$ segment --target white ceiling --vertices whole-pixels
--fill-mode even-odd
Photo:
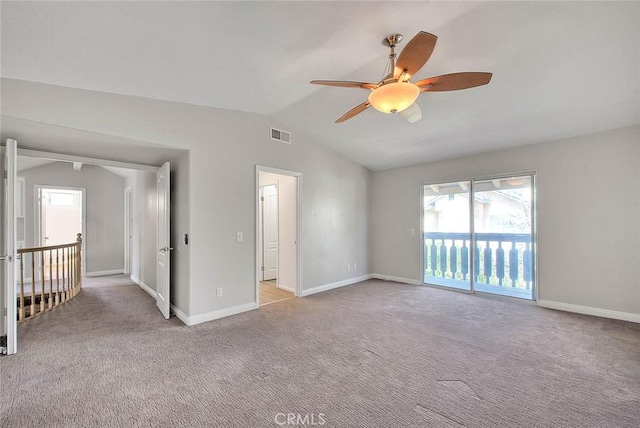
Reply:
[[[271,115],[289,125],[292,131],[303,133],[373,170],[540,142],[638,124],[640,120],[640,3],[626,2],[198,2],[104,2],[2,2],[2,77],[260,113]],[[408,124],[398,117],[369,110],[342,124],[334,124],[335,119],[367,97],[365,90],[317,87],[308,83],[312,79],[379,81],[386,65],[388,52],[379,41],[389,33],[401,32],[406,41],[421,29],[439,36],[434,54],[415,79],[457,71],[490,71],[495,74],[490,85],[460,92],[422,94],[419,100],[424,118],[416,124]]]
[[[7,138],[13,138],[20,142],[20,148],[42,150],[55,153],[69,154],[94,158],[146,165],[159,166],[164,162],[180,155],[184,151],[176,149],[131,139],[80,130],[36,122],[6,117],[2,117],[0,121],[0,137],[3,141]]]

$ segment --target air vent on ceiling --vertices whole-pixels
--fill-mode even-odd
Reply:
[[[291,144],[291,133],[271,127],[271,139],[274,140],[284,143],[289,144]]]

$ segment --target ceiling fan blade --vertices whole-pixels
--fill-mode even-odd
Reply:
[[[353,117],[367,109],[370,105],[368,101],[366,101],[350,110],[338,119],[337,119],[335,123],[341,123]]]
[[[422,119],[422,111],[420,107],[417,103],[411,104],[411,106],[404,110],[397,113],[403,118],[403,119],[410,123],[414,123]]]
[[[346,81],[321,80],[313,80],[309,83],[319,85],[339,87],[355,88],[374,89],[378,87],[378,84],[364,82]]]
[[[403,80],[407,80],[423,67],[430,57],[435,47],[438,36],[422,31],[412,38],[399,55],[394,71],[394,78],[397,79],[401,77],[404,71],[406,77],[403,77]]]
[[[414,83],[421,88],[421,92],[442,91],[449,91],[467,89],[488,84],[492,77],[492,73],[484,72],[461,72],[432,77]]]

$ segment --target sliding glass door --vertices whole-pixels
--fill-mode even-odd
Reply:
[[[534,199],[533,174],[520,176],[425,185],[423,190],[424,272],[424,283],[434,285],[528,299],[535,299],[534,238]]]
[[[424,208],[423,212],[424,248],[424,282],[464,290],[471,290],[470,261],[470,190],[471,182],[466,181],[451,183],[446,183],[424,186],[423,197]]]

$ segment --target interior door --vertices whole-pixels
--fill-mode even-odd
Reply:
[[[2,287],[5,292],[6,316],[6,324],[7,342],[6,353],[9,355],[17,353],[17,324],[16,315],[17,311],[16,290],[15,263],[17,255],[16,250],[16,219],[15,202],[17,143],[15,140],[8,139],[6,142],[6,148],[4,166],[4,170],[6,174],[4,181],[4,232],[3,250],[0,254],[0,262],[4,263],[3,282]]]
[[[170,246],[170,163],[166,162],[158,170],[156,174],[157,182],[158,221],[157,240],[159,249],[157,253],[157,286],[156,290],[157,294],[157,306],[160,310],[165,318],[169,320],[170,312],[170,252],[172,249]]]
[[[272,280],[277,278],[278,274],[278,198],[276,185],[263,186],[263,264],[264,268],[263,281]]]

